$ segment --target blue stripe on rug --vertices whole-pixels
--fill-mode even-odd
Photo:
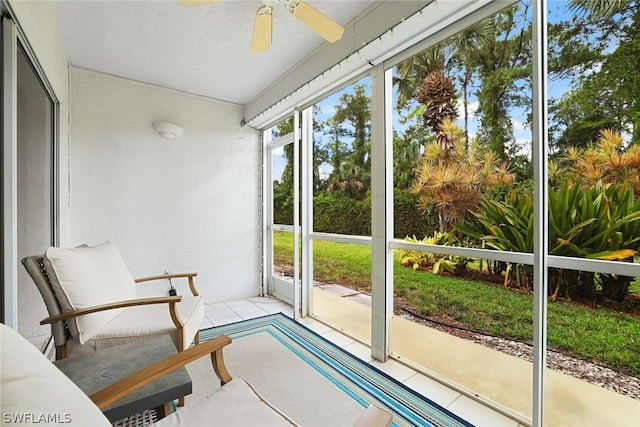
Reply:
[[[473,426],[470,423],[394,379],[387,374],[359,359],[315,332],[307,328],[284,314],[280,313],[211,328],[200,331],[200,340],[204,341],[220,335],[226,335],[235,340],[258,333],[268,333],[335,385],[364,407],[374,404],[390,411],[394,417],[393,426],[436,426],[440,427]]]

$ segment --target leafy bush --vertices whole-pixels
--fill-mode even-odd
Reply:
[[[394,192],[394,236],[401,239],[410,236],[416,236],[423,237],[433,235],[439,228],[438,212],[433,205],[424,210],[418,208],[418,195],[407,190],[396,189]]]
[[[550,254],[557,255],[585,257],[593,259],[622,260],[632,258],[640,246],[640,199],[635,199],[633,189],[627,185],[605,185],[599,182],[592,187],[584,188],[564,182],[556,192],[549,191],[549,220]],[[595,274],[588,272],[562,271],[556,270],[550,278],[556,281],[554,295],[558,293],[563,286],[580,295],[592,299],[596,297],[597,284],[601,287],[603,296],[618,301],[624,300],[629,289],[629,285],[633,278],[604,274]],[[570,276],[565,279],[564,274]]]
[[[592,188],[598,185],[622,185],[631,187],[637,196],[640,196],[640,145],[633,145],[625,148],[622,135],[619,131],[605,129],[600,131],[598,139],[587,147],[583,149],[572,147],[560,159],[559,163],[551,162],[549,174],[551,181],[568,179],[573,183],[580,185],[584,188]]]
[[[564,181],[556,189],[549,189],[549,254],[607,260],[623,260],[632,257],[640,248],[640,199],[635,198],[633,189],[626,185],[605,185],[599,183],[592,187],[586,188]],[[478,220],[456,228],[462,233],[485,241],[487,246],[504,251],[533,252],[533,192],[514,192],[508,195],[504,202],[482,198],[479,208],[474,214]],[[591,299],[596,297],[597,286],[601,286],[603,296],[619,301],[625,298],[632,278],[559,269],[551,269],[549,276],[551,297],[577,295]],[[530,266],[515,265],[515,269],[508,271],[510,281],[525,289],[532,290],[532,271]]]
[[[361,235],[366,236],[371,234],[371,204],[370,197],[367,197],[363,200],[359,200],[342,195],[331,195],[322,193],[314,198],[313,218],[315,231],[351,235]]]
[[[371,199],[369,194],[364,200],[358,200],[342,195],[322,193],[314,198],[314,231],[353,235],[371,235]],[[394,233],[397,238],[403,238],[410,235],[421,236],[432,235],[438,228],[438,216],[434,208],[422,213],[417,207],[418,203],[418,196],[406,190],[394,190]]]
[[[469,260],[468,258],[452,255],[446,255],[428,252],[408,250],[401,251],[400,261],[401,265],[413,268],[415,270],[422,268],[427,268],[431,269],[433,273],[437,274],[442,270],[452,273],[459,272],[460,269],[465,268]],[[453,245],[457,241],[452,233],[446,233],[434,232],[433,236],[424,238],[420,240],[414,236],[405,238],[405,242],[418,243],[434,245]]]

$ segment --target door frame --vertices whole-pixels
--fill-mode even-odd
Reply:
[[[279,299],[293,306],[294,318],[299,318],[301,311],[300,231],[300,140],[300,127],[298,111],[293,111],[293,131],[274,140],[272,129],[263,130],[264,162],[264,201],[265,205],[264,238],[265,244],[263,293]],[[293,193],[294,198],[293,215],[293,224],[278,224],[274,222],[273,189],[273,155],[274,151],[289,144],[293,144]],[[274,276],[274,231],[285,231],[293,233],[293,283],[278,277]]]
[[[60,103],[34,51],[17,21],[12,18],[14,15],[8,3],[0,2],[0,56],[2,87],[1,95],[2,105],[0,120],[0,140],[2,144],[1,158],[2,176],[2,291],[2,303],[0,307],[0,321],[13,328],[18,330],[18,270],[19,266],[18,253],[18,215],[17,211],[18,179],[18,145],[17,105],[18,67],[18,50],[22,51],[27,61],[33,70],[51,104],[51,185],[50,189],[51,205],[51,245],[59,245],[60,214],[59,209],[59,151]]]

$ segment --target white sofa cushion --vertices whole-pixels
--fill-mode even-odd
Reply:
[[[112,426],[109,421],[92,401],[67,377],[59,370],[34,346],[12,329],[0,323],[0,388],[1,392],[0,405],[2,416],[1,425],[15,424],[20,426],[29,425],[40,426],[47,425]]]
[[[151,425],[155,427],[186,426],[203,426],[212,425],[232,427],[261,426],[259,427],[296,426],[296,423],[262,397],[243,378],[237,378],[221,387],[208,397],[192,402],[171,415]]]
[[[171,319],[168,304],[154,304],[149,305],[129,307],[102,327],[86,344],[97,350],[103,349],[132,342],[140,341],[162,335],[170,335],[177,346],[177,333],[175,325]],[[178,314],[184,325],[183,332],[184,339],[183,348],[188,348],[199,329],[205,314],[204,297],[183,296],[182,302],[177,303]]]
[[[70,249],[57,248],[51,247],[45,253],[44,262],[48,271],[54,273],[56,277],[50,281],[64,312],[114,302],[136,298],[136,287],[135,282],[124,262],[116,245],[110,241],[105,243],[94,247],[81,247]],[[89,340],[106,324],[119,315],[121,310],[109,310],[73,318],[68,323],[72,334],[82,345]]]

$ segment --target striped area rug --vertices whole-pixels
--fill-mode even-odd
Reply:
[[[393,414],[393,426],[471,426],[471,424],[427,398],[405,386],[378,369],[366,363],[285,315],[280,313],[222,326],[207,329],[200,332],[200,337],[202,341],[221,335],[227,335],[235,341],[257,334],[269,334],[285,347],[365,408],[370,404],[385,408]]]

